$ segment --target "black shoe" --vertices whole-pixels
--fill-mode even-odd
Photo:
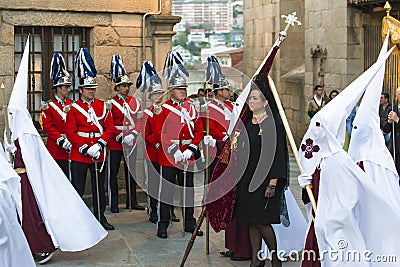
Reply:
[[[220,254],[225,257],[233,257],[234,254],[233,251],[227,250],[229,251],[221,251]]]
[[[195,229],[196,228],[185,228],[184,231],[189,233],[193,233]],[[198,229],[196,235],[199,236],[203,236],[203,230],[202,232],[199,228],[199,231]]]
[[[171,215],[171,221],[174,222],[180,222],[180,219],[177,217],[176,216],[173,212]]]
[[[157,232],[157,237],[164,239],[166,239],[168,237],[166,229],[165,231],[163,230],[158,229]]]
[[[155,224],[157,223],[158,219],[157,217],[151,217],[150,216],[149,221]]]
[[[133,206],[132,204],[132,209],[135,210],[145,210],[145,207],[138,204],[134,204]]]
[[[266,262],[265,260],[264,260],[260,262],[255,266],[260,267],[264,267]]]
[[[111,208],[111,212],[114,213],[119,213],[119,208],[117,207],[115,208]]]
[[[101,224],[105,230],[114,230],[115,229],[113,225],[112,225],[107,222],[102,222]]]
[[[37,258],[38,263],[40,264],[44,264],[48,262],[52,257],[54,253],[55,252],[50,252],[52,253],[44,253],[40,254]]]

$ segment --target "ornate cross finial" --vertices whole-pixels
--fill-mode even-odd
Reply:
[[[282,16],[280,17],[285,19],[285,23],[287,24],[284,30],[279,33],[279,39],[278,39],[276,44],[279,46],[282,41],[286,39],[288,28],[289,30],[289,26],[295,26],[295,24],[300,25],[301,25],[301,22],[297,20],[296,12],[294,12],[288,15],[280,15]]]
[[[295,22],[296,23],[299,25],[301,25],[301,22],[297,20],[296,12],[294,12],[290,14],[286,16],[287,15],[280,15],[282,16],[280,17],[285,19],[285,23],[290,24],[288,25],[294,26]]]

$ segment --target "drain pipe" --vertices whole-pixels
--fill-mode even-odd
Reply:
[[[151,15],[157,15],[161,14],[162,10],[162,0],[159,0],[159,3],[158,12],[154,13],[154,12],[145,13],[143,17],[142,24],[142,64],[146,59],[146,35],[145,31],[146,27],[146,18]]]
[[[145,33],[146,27],[146,18],[151,15],[157,15],[161,14],[162,10],[162,0],[159,0],[159,3],[158,12],[154,13],[154,12],[145,13],[143,17],[142,24],[142,48],[141,59],[142,65],[146,58],[146,31]],[[147,101],[146,92],[142,92],[142,96],[141,97],[144,109],[145,108],[147,107]]]

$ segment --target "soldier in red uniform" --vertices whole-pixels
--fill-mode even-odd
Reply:
[[[65,134],[66,128],[65,119],[66,121],[66,107],[72,104],[72,102],[69,98],[71,82],[69,78],[69,75],[65,69],[64,59],[60,53],[54,53],[52,59],[51,70],[52,70],[50,75],[52,80],[53,86],[54,97],[50,100],[42,105],[41,120],[42,118],[42,125],[48,136],[46,146],[49,152],[68,178],[69,176],[69,166],[68,162],[69,156],[68,154],[72,146]]]
[[[203,137],[203,126],[193,104],[185,101],[187,84],[182,77],[172,78],[170,90],[171,99],[164,103],[160,114],[155,116],[156,125],[162,127],[157,127],[157,133],[156,134],[161,142],[161,151],[159,154],[158,160],[162,177],[161,184],[161,195],[158,202],[160,212],[159,216],[157,237],[163,238],[167,238],[167,228],[169,223],[171,204],[166,203],[172,203],[173,191],[171,187],[174,183],[177,176],[180,187],[186,184],[186,192],[187,199],[185,200],[185,232],[194,232],[196,222],[193,216],[194,194],[193,189],[188,189],[194,187],[193,179],[194,154],[199,152],[198,147]],[[186,174],[184,176],[184,164],[187,164]],[[198,235],[204,234],[199,230]]]
[[[223,146],[225,142],[229,137],[227,133],[230,123],[230,119],[232,115],[233,105],[229,100],[230,93],[231,89],[229,84],[226,79],[220,78],[218,84],[214,84],[214,97],[208,105],[209,115],[208,122],[209,120],[209,135],[204,136],[204,144],[210,146],[209,150],[209,154],[218,157],[220,154]],[[212,164],[211,164],[209,169],[211,174],[218,160],[213,160]],[[214,148],[216,145],[216,149]]]
[[[173,195],[175,178],[177,177],[179,185],[184,186],[186,198],[182,200],[184,215],[184,231],[192,233],[195,229],[196,221],[193,215],[194,211],[193,169],[195,162],[195,155],[199,155],[199,151],[198,147],[203,138],[203,126],[194,105],[185,101],[186,95],[187,83],[180,72],[187,73],[182,64],[171,68],[178,69],[169,80],[170,99],[164,103],[154,118],[156,126],[156,135],[161,145],[158,160],[160,166],[161,180],[158,200],[159,210],[157,228],[158,228],[157,235],[160,238],[167,238],[167,229],[169,224],[171,204],[173,203]],[[174,51],[170,51],[167,61],[176,63],[180,61],[180,56]],[[198,237],[204,234],[200,229],[197,233]],[[174,57],[171,61],[169,57]]]
[[[106,230],[114,230],[114,226],[108,223],[104,215],[105,209],[105,190],[104,185],[105,171],[103,166],[106,156],[105,149],[109,140],[111,139],[114,133],[114,126],[111,112],[106,107],[106,103],[96,98],[95,93],[97,86],[95,79],[96,71],[94,65],[90,65],[93,61],[87,49],[82,47],[79,52],[77,61],[78,69],[80,99],[73,103],[67,115],[66,122],[66,134],[72,145],[70,156],[71,162],[71,169],[72,183],[81,197],[84,193],[87,171],[89,169],[91,173],[92,194],[93,198],[94,214]]]
[[[145,139],[144,164],[147,188],[147,201],[149,221],[156,224],[158,220],[157,211],[157,200],[159,188],[159,178],[160,180],[159,171],[158,156],[160,144],[156,136],[154,120],[154,108],[158,108],[156,104],[164,94],[165,90],[163,89],[161,80],[154,68],[151,62],[147,61],[143,63],[141,71],[136,84],[137,89],[143,92],[147,91],[152,104],[143,111],[142,126],[142,130],[143,138]]]
[[[157,212],[157,199],[159,186],[159,173],[160,167],[158,163],[158,156],[160,145],[156,136],[155,130],[156,126],[153,119],[154,117],[154,110],[157,106],[154,104],[164,95],[164,90],[160,84],[154,83],[149,89],[149,97],[152,102],[152,105],[145,109],[143,117],[144,135],[146,146],[144,155],[145,161],[145,169],[147,181],[148,209],[149,221],[153,223],[157,223],[158,219]]]
[[[135,168],[128,168],[123,152],[123,144],[127,149],[129,157],[129,162],[135,166],[137,155],[136,143],[138,134],[141,129],[141,121],[138,116],[141,112],[141,106],[138,99],[128,95],[132,84],[128,77],[120,55],[114,55],[112,61],[112,69],[111,67],[112,77],[115,84],[114,90],[118,93],[111,99],[112,107],[111,111],[112,113],[115,127],[114,130],[114,136],[109,142],[108,147],[110,151],[109,164],[110,172],[109,181],[111,196],[111,212],[115,213],[119,213],[118,202],[118,188],[117,177],[122,157],[124,160],[124,168],[126,187],[126,208],[137,210],[145,210],[145,208],[137,203],[136,188],[137,184],[133,176],[135,176]]]

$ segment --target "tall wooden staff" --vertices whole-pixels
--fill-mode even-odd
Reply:
[[[10,135],[9,126],[8,115],[6,101],[5,87],[3,83],[2,82],[0,87],[2,91],[3,101],[2,108],[3,108],[5,124],[6,140],[9,145],[11,143],[11,139]],[[11,153],[9,153],[10,160],[11,164],[13,161],[13,157]]]
[[[206,153],[205,157],[206,163],[206,187],[209,183],[209,174],[210,176],[209,169],[210,171],[209,164],[209,145],[206,145]],[[206,217],[206,244],[205,248],[206,250],[206,254],[209,254],[209,219],[207,215]],[[206,108],[206,135],[209,135],[209,110],[210,109]]]

